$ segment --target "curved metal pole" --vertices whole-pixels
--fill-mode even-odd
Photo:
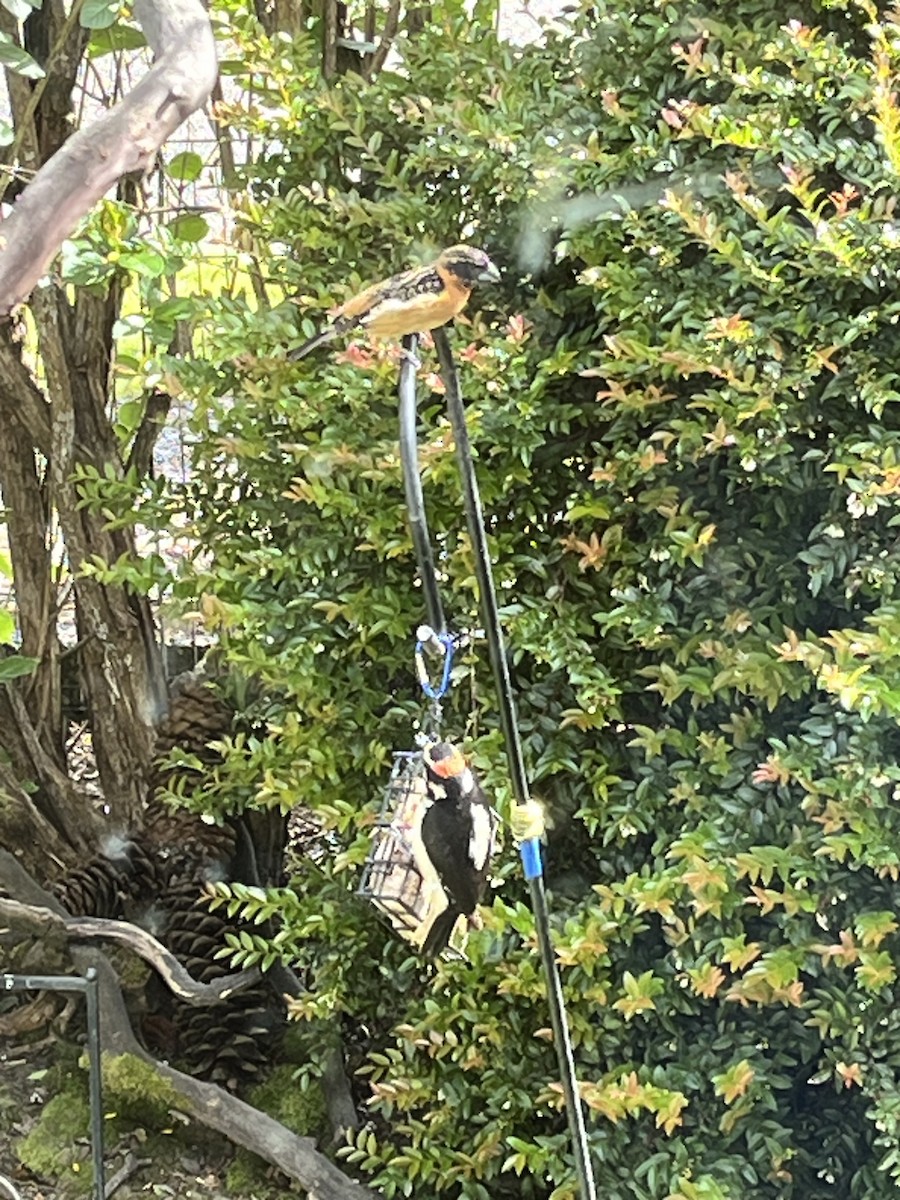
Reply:
[[[92,1164],[94,1173],[93,1192],[97,1200],[105,1200],[104,1133],[98,976],[95,968],[90,967],[84,976],[64,976],[0,974],[0,992],[24,990],[47,990],[83,993],[86,998]],[[0,1175],[0,1183],[5,1179]]]
[[[406,502],[414,547],[416,554],[428,621],[433,631],[438,634],[446,633],[444,613],[437,584],[436,573],[425,511],[418,458],[416,391],[416,361],[417,335],[411,334],[403,338],[404,357],[401,363],[399,387],[399,403],[400,449]]]
[[[530,805],[530,796],[517,720],[513,688],[500,621],[482,507],[473,462],[458,376],[446,332],[441,328],[433,332],[446,391],[448,412],[454,434],[468,528],[474,551],[476,576],[479,586],[482,614],[497,691],[501,726],[503,732],[514,797],[519,805]],[[596,1190],[565,1007],[565,1003],[551,938],[539,838],[530,838],[521,844],[522,862],[529,885],[538,943],[547,980],[551,1020],[573,1149],[581,1200],[596,1200]]]

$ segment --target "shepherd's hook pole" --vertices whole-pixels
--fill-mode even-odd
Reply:
[[[428,531],[418,459],[415,356],[417,347],[417,335],[411,334],[403,338],[404,357],[401,363],[399,389],[399,412],[400,446],[406,502],[414,548],[419,566],[420,579],[425,602],[425,609],[431,629],[438,635],[446,633],[445,619],[437,583],[435,565]]]
[[[0,992],[26,990],[45,990],[80,993],[85,995],[86,1001],[90,1112],[91,1147],[94,1178],[93,1191],[96,1200],[105,1200],[106,1192],[104,1165],[104,1120],[102,1094],[102,1072],[100,1028],[99,982],[96,968],[92,967],[82,976],[18,975],[0,972]]]
[[[446,391],[447,405],[455,440],[468,528],[473,547],[485,630],[498,696],[499,709],[514,796],[519,806],[532,806],[517,721],[513,688],[500,621],[481,502],[476,478],[459,382],[450,346],[443,328],[433,333]],[[550,932],[539,837],[524,840],[520,847],[524,870],[529,885],[538,943],[547,980],[551,1020],[574,1155],[581,1200],[596,1200],[596,1190],[565,1007],[565,1003]]]

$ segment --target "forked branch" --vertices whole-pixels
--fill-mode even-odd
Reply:
[[[20,196],[10,216],[0,224],[0,315],[6,315],[29,295],[61,245],[91,208],[126,174],[146,171],[160,147],[183,121],[206,102],[217,77],[217,59],[209,16],[200,0],[135,0],[135,14],[155,55],[155,64],[118,105],[88,126],[73,134],[39,171]]]

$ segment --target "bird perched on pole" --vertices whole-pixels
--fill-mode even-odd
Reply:
[[[428,806],[422,818],[420,832],[421,844],[439,879],[447,900],[447,907],[436,916],[426,934],[422,947],[424,956],[434,957],[446,947],[459,915],[472,916],[483,895],[494,848],[497,820],[476,778],[459,749],[450,743],[436,742],[425,747],[423,753],[425,768]]]
[[[367,288],[343,304],[337,311],[332,321],[313,337],[287,355],[291,359],[302,358],[321,345],[345,334],[360,330],[392,339],[433,329],[448,322],[464,308],[476,283],[498,282],[501,273],[483,250],[458,244],[445,250],[429,265],[400,273]]]

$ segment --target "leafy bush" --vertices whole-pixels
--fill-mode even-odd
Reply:
[[[529,773],[552,818],[548,864],[555,928],[601,1194],[607,1199],[880,1197],[893,1194],[900,1171],[897,1088],[898,708],[898,390],[895,202],[900,153],[896,27],[866,2],[797,6],[786,24],[770,5],[634,8],[607,0],[525,49],[500,44],[481,18],[434,6],[433,21],[374,82],[351,75],[322,85],[307,41],[263,40],[251,22],[234,26],[253,100],[229,112],[263,147],[245,174],[240,245],[264,248],[273,308],[236,293],[205,306],[206,358],[178,368],[198,407],[193,521],[211,558],[192,584],[235,669],[261,678],[267,690],[251,711],[269,734],[237,739],[205,798],[218,806],[308,804],[332,832],[335,856],[247,909],[282,914],[274,948],[309,972],[311,1017],[334,1011],[365,1030],[372,1122],[347,1155],[384,1195],[569,1198],[574,1182],[530,914],[509,846],[485,929],[470,939],[471,962],[422,968],[352,896],[392,749],[409,747],[420,704],[412,665],[412,631],[424,614],[404,514],[395,417],[396,355],[368,345],[288,363],[282,355],[354,288],[462,238],[484,246],[505,269],[504,287],[479,296],[455,336],[515,676]],[[432,356],[426,355],[422,402],[424,483],[448,610],[457,631],[478,627],[477,601],[453,455]],[[466,739],[501,808],[509,801],[494,696],[481,644],[458,662],[445,728]]]

